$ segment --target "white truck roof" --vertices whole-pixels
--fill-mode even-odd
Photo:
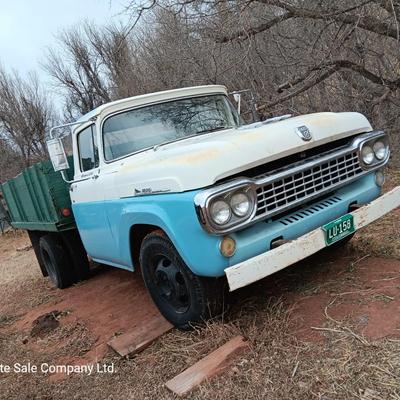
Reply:
[[[185,97],[191,97],[212,94],[227,94],[227,90],[225,86],[219,85],[206,85],[202,86],[199,86],[175,89],[146,94],[118,100],[104,104],[85,114],[78,119],[77,122],[82,121],[87,121],[104,113],[108,114],[122,109],[170,100]]]

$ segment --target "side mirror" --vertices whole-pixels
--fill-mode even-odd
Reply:
[[[53,167],[55,171],[63,171],[69,169],[69,165],[63,144],[60,138],[54,138],[47,141],[47,146],[50,158],[52,162]]]
[[[238,115],[240,115],[241,109],[241,93],[236,92],[234,93],[233,94],[234,100],[236,101],[237,105],[237,109]]]
[[[253,118],[253,122],[257,122],[260,121],[260,116],[259,116],[256,102],[255,98],[251,89],[243,89],[245,90],[240,90],[229,93],[231,95],[233,95],[233,97],[237,104],[237,111],[240,116],[241,110],[241,95],[244,94],[249,94],[250,98],[250,106],[251,104],[250,110],[252,114]]]

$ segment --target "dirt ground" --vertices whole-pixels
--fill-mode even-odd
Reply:
[[[63,291],[55,289],[40,273],[26,235],[18,232],[10,232],[0,237],[0,364],[12,366],[16,363],[36,365],[83,365],[99,362],[103,369],[88,375],[81,373],[66,375],[62,373],[0,373],[0,399],[157,399],[174,397],[164,386],[165,382],[236,334],[244,335],[251,342],[251,351],[239,360],[229,372],[203,385],[188,397],[198,399],[365,399],[400,399],[400,211],[397,210],[374,225],[361,231],[346,248],[337,251],[327,250],[244,289],[234,292],[230,297],[230,310],[223,318],[191,332],[172,330],[139,355],[122,359],[106,346],[108,339],[127,331],[157,313],[146,292],[139,275],[103,266],[94,266],[92,279]],[[38,333],[33,331],[37,318],[46,314],[50,321],[49,329]],[[106,372],[103,364],[114,370]]]

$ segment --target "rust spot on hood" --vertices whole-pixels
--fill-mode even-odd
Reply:
[[[201,151],[191,153],[193,154],[182,155],[175,157],[173,157],[169,160],[164,160],[166,161],[170,161],[170,163],[185,164],[200,163],[214,159],[218,157],[223,153],[219,150],[215,149],[209,149]]]
[[[336,115],[332,113],[317,113],[319,114],[314,114],[303,116],[301,117],[303,122],[307,124],[310,124],[314,126],[332,126],[333,129],[332,123],[337,119],[335,117]]]

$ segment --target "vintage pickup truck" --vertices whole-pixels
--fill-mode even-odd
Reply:
[[[252,283],[309,256],[327,246],[341,246],[357,231],[400,205],[400,186],[381,196],[384,179],[383,168],[390,158],[388,138],[385,132],[374,130],[362,114],[351,112],[336,113],[326,112],[293,117],[284,116],[244,125],[224,86],[213,85],[180,89],[138,96],[102,105],[73,123],[64,125],[72,128],[73,176],[64,149],[59,127],[53,128],[48,146],[54,169],[61,172],[68,185],[74,219],[73,234],[70,225],[61,224],[50,234],[36,226],[30,227],[40,263],[58,287],[64,287],[88,274],[79,272],[79,262],[87,272],[85,252],[95,261],[132,271],[139,266],[146,286],[162,314],[177,327],[185,328],[222,311],[223,284],[227,282],[231,291]],[[69,218],[68,207],[64,205],[61,211]]]

